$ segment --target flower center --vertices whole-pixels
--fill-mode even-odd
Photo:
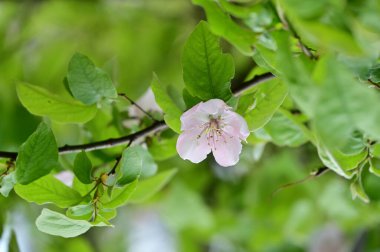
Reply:
[[[217,144],[221,141],[226,142],[223,129],[224,127],[223,121],[220,116],[216,118],[211,115],[210,116],[210,121],[206,123],[201,126],[202,130],[196,139],[200,139],[202,135],[206,135],[207,144],[214,150],[216,150]]]
[[[209,129],[212,130],[218,130],[219,128],[219,121],[217,119],[213,118],[211,118],[209,124]]]

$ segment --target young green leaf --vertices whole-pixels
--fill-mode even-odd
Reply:
[[[15,192],[22,198],[29,202],[33,202],[37,204],[44,204],[51,203],[63,208],[69,207],[80,202],[82,198],[78,192],[71,188],[67,186],[53,176],[54,175],[49,174],[27,185],[23,185],[17,184],[15,187]]]
[[[144,177],[148,177],[154,174],[157,170],[157,166],[154,162],[153,158],[147,150],[140,146],[132,146],[123,151],[119,166],[119,170],[122,176],[118,179],[117,184],[122,186],[131,182],[135,180],[141,176]]]
[[[58,150],[55,138],[52,131],[45,123],[41,123],[36,130],[20,147],[16,162],[16,176],[17,182],[24,185],[30,183],[35,180],[43,176],[48,174],[52,169],[58,166]]]
[[[376,158],[372,158],[369,162],[370,166],[369,170],[370,172],[378,177],[380,177],[380,159]]]
[[[24,83],[19,83],[16,87],[18,96],[23,106],[31,113],[35,115],[42,116],[47,116],[52,120],[56,122],[63,123],[84,123],[92,119],[96,115],[97,109],[95,105],[91,106],[87,106],[79,102],[72,99],[66,99],[51,93],[45,89],[40,87]]]
[[[112,198],[107,202],[103,203],[103,207],[106,208],[116,208],[124,205],[127,204],[129,199],[134,192],[138,183],[138,182],[137,178],[135,181],[121,188],[114,188],[112,195]]]
[[[13,172],[6,175],[0,179],[0,194],[4,196],[4,197],[8,197],[8,196],[10,192],[13,188],[17,181],[16,181],[15,177],[15,173]]]
[[[74,97],[79,100],[88,105],[95,104],[103,98],[117,98],[117,91],[113,85],[112,81],[108,75],[105,71],[101,69],[96,67],[92,61],[86,56],[79,53],[76,53],[71,59],[69,63],[67,78],[70,90]]]
[[[66,215],[70,218],[74,219],[87,220],[91,219],[94,209],[94,207],[92,203],[88,203],[90,204],[83,205],[79,205],[72,207],[68,208],[67,212],[66,210]]]
[[[352,199],[358,198],[364,202],[365,203],[369,203],[370,201],[369,197],[368,196],[364,190],[362,183],[361,183],[360,179],[355,179],[355,181],[351,183],[350,188],[352,196]]]
[[[145,180],[140,181],[135,191],[129,199],[129,202],[134,203],[139,203],[146,200],[162,189],[173,177],[176,173],[178,169],[172,169],[160,173],[155,176]]]
[[[369,74],[368,79],[375,83],[380,83],[380,64],[378,64],[376,65],[370,69],[368,74],[368,76]]]
[[[78,153],[74,161],[74,167],[73,171],[76,176],[81,182],[85,184],[89,184],[93,182],[91,176],[92,164],[90,160],[87,156],[87,154],[83,151],[79,153]]]
[[[319,157],[324,165],[341,176],[348,179],[352,178],[354,174],[354,169],[362,162],[366,155],[366,152],[364,151],[360,153],[352,155],[343,155],[340,151],[336,150],[332,150],[318,142],[317,147]]]
[[[271,119],[273,115],[282,103],[287,95],[287,86],[276,80],[274,80],[269,82],[264,85],[259,85],[257,89],[253,96],[254,106],[249,111],[245,113],[245,118],[251,131],[257,130],[262,127]]]
[[[180,133],[180,125],[181,127],[180,118],[181,114],[182,116],[183,111],[180,109],[169,95],[166,88],[159,81],[156,75],[154,75],[153,78],[151,85],[155,98],[156,101],[160,107],[164,112],[164,119],[166,123],[167,123],[169,127],[178,133]]]
[[[142,169],[140,174],[140,178],[142,179],[150,177],[156,174],[158,167],[154,160],[152,155],[151,154],[147,149],[143,148],[140,146],[137,147],[140,149],[140,155],[142,159]]]
[[[217,98],[227,101],[232,95],[230,88],[232,79],[235,71],[233,59],[231,55],[223,54],[220,47],[218,38],[210,32],[206,22],[201,21],[190,36],[185,45],[182,58],[183,72],[183,76],[185,83],[187,89],[191,95],[206,100]]]
[[[122,157],[119,164],[119,170],[122,176],[118,179],[117,184],[121,186],[128,184],[135,180],[140,176],[142,168],[143,162],[140,152],[139,146],[132,146],[123,151]]]
[[[45,208],[42,211],[41,215],[37,218],[36,223],[37,228],[42,232],[52,235],[59,236],[66,238],[75,237],[80,235],[88,231],[92,226],[92,224],[86,221],[82,220],[76,220],[69,218],[62,214],[50,210]]]

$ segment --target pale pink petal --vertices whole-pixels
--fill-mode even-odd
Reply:
[[[239,156],[241,152],[242,148],[242,145],[239,138],[237,137],[232,137],[226,134],[224,134],[221,140],[216,145],[216,149],[213,149],[212,151],[216,161],[219,165],[226,167],[236,165],[239,160]]]
[[[211,151],[211,147],[208,144],[205,133],[199,137],[201,130],[189,130],[182,132],[178,138],[176,147],[179,154],[182,159],[189,160],[194,163],[198,163],[204,160]]]
[[[234,136],[238,136],[240,139],[245,140],[249,136],[250,132],[248,128],[248,126],[244,118],[238,114],[232,111],[225,111],[222,116],[222,123],[226,126],[222,129],[230,135]]]
[[[201,106],[203,102],[201,102],[185,112],[180,118],[181,122],[181,130],[190,130],[194,128],[200,128],[201,126],[209,121],[209,115],[206,113],[200,110],[200,106]]]
[[[200,104],[200,106],[199,110],[200,110],[209,115],[214,115],[212,116],[220,115],[227,109],[231,108],[229,107],[228,107],[226,103],[222,100],[218,99],[212,99]]]
[[[146,92],[136,101],[137,104],[146,111],[155,111],[162,112],[161,108],[160,108],[156,102],[154,94],[151,88],[148,88]],[[132,105],[128,107],[128,112],[131,117],[142,118],[147,115],[145,113],[141,111],[142,110],[133,105]]]

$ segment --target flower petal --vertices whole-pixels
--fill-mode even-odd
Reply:
[[[190,130],[195,128],[199,128],[204,124],[208,122],[209,120],[208,114],[200,110],[200,106],[204,103],[202,102],[201,102],[185,112],[180,118],[181,122],[181,130]]]
[[[208,144],[205,133],[204,135],[203,133],[199,139],[200,130],[189,130],[182,132],[178,138],[176,147],[179,154],[182,159],[189,160],[194,163],[198,163],[204,160],[211,151],[211,147]]]
[[[240,139],[245,140],[249,136],[250,132],[248,128],[248,126],[244,118],[238,114],[232,111],[225,111],[222,116],[222,123],[226,126],[222,129],[230,135],[234,136],[238,136]]]
[[[205,113],[209,115],[214,115],[212,116],[220,115],[227,109],[231,108],[229,107],[228,107],[226,103],[222,100],[218,99],[212,99],[199,105],[199,109],[203,111]]]
[[[237,137],[233,137],[229,136],[226,134],[224,134],[223,141],[218,141],[216,145],[216,149],[212,149],[216,162],[220,165],[226,167],[236,165],[239,160],[239,156],[241,152],[242,148],[241,140]]]

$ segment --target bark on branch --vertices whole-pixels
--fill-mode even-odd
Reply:
[[[119,138],[112,138],[100,141],[85,144],[77,145],[65,145],[59,148],[59,154],[64,155],[62,154],[77,153],[83,151],[89,152],[95,150],[106,149],[118,146],[127,144],[133,141],[143,138],[160,131],[164,130],[168,128],[164,121],[160,121],[152,123],[152,125],[146,128],[129,135],[124,136]],[[265,74],[257,76],[251,80],[244,83],[233,90],[235,96],[241,95],[245,91],[258,84],[273,78],[276,77],[270,73]],[[0,158],[7,158],[15,160],[17,157],[18,153],[14,152],[0,151]]]

